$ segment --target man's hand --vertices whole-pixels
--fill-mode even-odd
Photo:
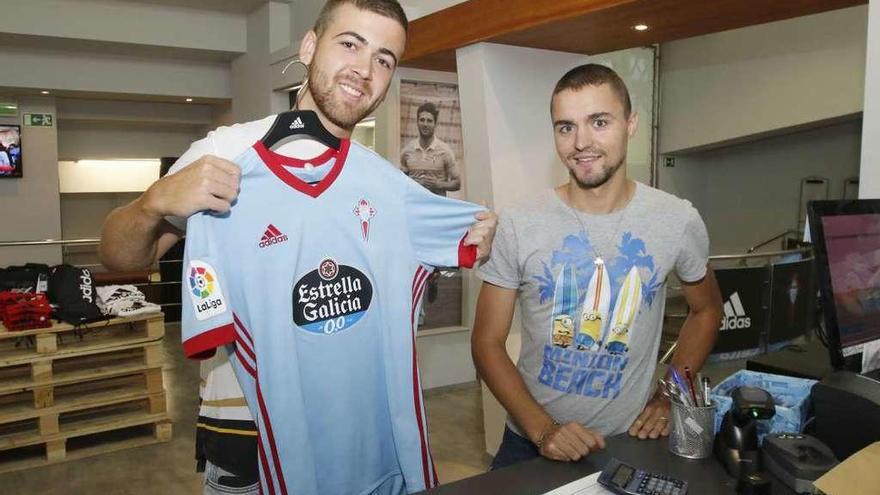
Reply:
[[[662,436],[668,436],[669,432],[670,412],[670,407],[669,399],[657,391],[649,401],[642,412],[634,422],[628,431],[630,436],[636,436],[640,439],[645,439],[647,438],[656,439]]]
[[[488,211],[480,212],[475,215],[476,223],[470,228],[464,241],[464,245],[477,245],[477,261],[482,261],[488,258],[491,251],[491,247],[497,225],[497,216],[494,212]]]
[[[540,454],[549,459],[560,461],[577,461],[594,451],[605,448],[604,438],[597,432],[585,427],[577,422],[570,422],[563,424],[551,424],[542,434]]]
[[[421,186],[432,191],[439,189],[438,184],[439,186],[439,181],[436,177],[429,175],[424,175],[415,179]]]
[[[232,203],[238,195],[241,172],[237,165],[227,160],[211,155],[205,155],[176,173],[164,177],[156,182],[145,192],[141,204],[145,212],[156,217],[174,216],[186,218],[199,211],[210,210],[220,213],[228,211]]]

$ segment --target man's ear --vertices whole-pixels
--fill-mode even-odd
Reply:
[[[639,116],[637,112],[633,111],[629,118],[627,122],[627,129],[628,137],[631,138],[634,136],[638,127]]]
[[[304,36],[299,49],[299,58],[301,62],[308,66],[312,63],[317,42],[317,35],[312,29]]]

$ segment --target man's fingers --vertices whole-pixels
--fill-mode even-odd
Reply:
[[[564,460],[569,460],[574,461],[579,460],[582,455],[577,447],[576,447],[571,443],[569,438],[567,438],[563,435],[557,435],[557,437],[551,440],[549,448],[558,450],[562,456]]]
[[[229,211],[231,205],[230,202],[223,199],[212,196],[206,200],[206,209],[219,213],[224,213]]]
[[[576,424],[577,428],[573,429],[575,433],[583,444],[591,451],[604,448],[604,440],[601,435],[594,431],[586,428],[579,424]]]
[[[464,244],[467,245],[478,244],[486,239],[488,235],[489,231],[489,227],[477,223],[470,228],[465,239]]]
[[[205,162],[225,173],[233,176],[237,178],[240,176],[240,167],[232,162],[216,156],[210,155],[206,155]]]
[[[654,431],[657,427],[659,422],[659,415],[655,412],[652,416],[648,418],[642,426],[637,436],[641,439],[652,438],[656,438],[656,436],[651,436]]]
[[[544,456],[557,461],[568,461],[570,460],[568,456],[555,446],[546,445],[543,450]]]
[[[645,423],[650,416],[650,411],[647,407],[637,418],[633,423],[630,428],[628,432],[631,436],[637,436],[643,427]]]
[[[666,420],[658,416],[653,420],[650,430],[648,430],[647,436],[652,439],[658,439],[666,423]]]
[[[223,173],[214,173],[210,174],[210,178],[217,182],[221,183],[237,191],[240,185],[240,178],[229,174]]]
[[[577,423],[566,423],[557,431],[557,439],[561,439],[566,447],[565,451],[572,460],[577,460],[586,455],[590,449],[589,445],[581,435],[585,430],[583,426]]]
[[[206,192],[214,196],[225,200],[228,202],[232,202],[238,195],[238,188],[234,187],[222,182],[216,181],[210,181],[207,186],[208,188]]]
[[[630,435],[643,439],[651,438],[655,439],[662,435],[668,435],[669,409],[660,405],[649,403],[630,429]]]

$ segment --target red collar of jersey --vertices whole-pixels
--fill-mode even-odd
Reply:
[[[269,149],[260,141],[256,142],[253,147],[267,167],[280,179],[293,188],[314,198],[320,195],[334,182],[341,172],[346,160],[350,144],[350,139],[341,139],[339,151],[330,148],[320,155],[314,158],[305,160],[281,155]],[[303,168],[307,163],[318,166],[335,157],[335,161],[330,171],[318,183],[310,184],[300,179],[294,174],[288,171],[286,167],[292,167]]]

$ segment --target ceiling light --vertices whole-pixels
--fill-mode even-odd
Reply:
[[[637,24],[631,27],[633,28],[631,29],[642,32],[643,31],[647,31],[649,28],[649,26],[645,24]]]
[[[50,91],[46,90],[42,90],[40,93],[44,95],[46,95],[50,94]]]
[[[192,102],[193,100],[193,98],[186,98],[186,100],[184,101],[188,102]]]

